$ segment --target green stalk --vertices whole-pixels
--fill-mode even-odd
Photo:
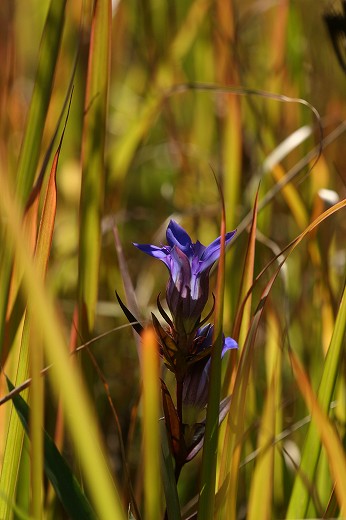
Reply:
[[[53,82],[64,23],[64,17],[66,0],[51,0],[41,42],[36,76],[33,93],[28,113],[25,132],[22,143],[18,165],[16,183],[16,194],[23,207],[26,203],[33,184],[39,159],[42,137],[52,90]],[[12,265],[12,259],[7,249],[4,248],[0,264],[1,289],[0,294],[0,346],[3,343],[7,305],[9,290]]]
[[[211,358],[210,380],[208,401],[206,422],[205,437],[203,451],[200,491],[198,509],[198,520],[208,520],[212,518],[214,514],[215,494],[217,455],[219,428],[219,412],[221,389],[221,360],[223,337],[223,305],[225,278],[225,237],[226,231],[224,203],[223,208],[221,224],[221,234],[220,242],[221,246],[217,280],[214,333],[213,338],[213,350]],[[220,189],[221,198],[223,196]]]
[[[92,329],[94,321],[94,315],[97,298],[101,237],[101,222],[104,192],[104,150],[106,130],[110,60],[111,14],[111,4],[109,0],[95,0],[91,34],[88,69],[87,87],[85,103],[85,114],[82,149],[82,180],[80,214],[79,269],[79,293],[80,313],[86,311],[88,321],[86,333]]]
[[[97,420],[76,364],[72,364],[67,351],[62,327],[55,311],[51,297],[49,296],[37,268],[30,255],[26,237],[23,232],[19,212],[10,196],[8,184],[5,179],[0,176],[0,188],[3,195],[0,200],[0,209],[1,221],[5,223],[8,232],[6,245],[11,251],[15,250],[19,265],[23,272],[23,288],[28,299],[28,308],[34,326],[41,331],[47,363],[53,365],[49,376],[54,392],[55,399],[61,398],[67,426],[75,449],[79,452],[82,471],[89,489],[96,513],[100,520],[123,520],[125,517],[117,490],[105,461],[104,451],[101,445],[97,424]]]
[[[310,501],[311,496],[309,490],[305,484],[306,480],[310,482],[314,481],[315,473],[320,456],[321,450],[321,440],[316,423],[311,421],[303,448],[299,474],[297,473],[287,512],[286,518],[304,518]],[[324,364],[324,368],[320,384],[317,395],[318,402],[322,411],[328,414],[339,372],[340,364],[345,347],[346,317],[346,296],[344,287],[343,293],[331,341]],[[304,474],[304,482],[301,477],[300,474]]]

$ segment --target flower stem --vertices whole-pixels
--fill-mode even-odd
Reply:
[[[182,402],[183,388],[183,384],[184,378],[177,377],[176,384],[176,391],[177,411],[178,417],[181,424],[182,425],[183,424],[182,409]]]

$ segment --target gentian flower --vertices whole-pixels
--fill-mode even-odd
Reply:
[[[184,422],[191,424],[198,422],[197,418],[202,410],[206,407],[208,400],[208,395],[209,379],[211,364],[211,353],[213,333],[213,325],[208,324],[198,329],[195,340],[196,350],[192,358],[192,362],[189,366],[184,377],[182,399],[184,411]],[[223,336],[223,343],[221,357],[229,350],[238,348],[237,342],[230,337]]]
[[[209,285],[209,275],[211,267],[220,256],[220,236],[207,247],[198,241],[194,244],[185,230],[175,221],[171,220],[166,231],[167,245],[160,247],[148,244],[133,244],[138,248],[152,257],[160,259],[167,267],[170,273],[166,291],[166,300],[172,316],[174,326],[179,335],[189,336],[198,328],[201,316],[208,299]],[[233,231],[226,234],[225,240],[227,245],[237,231]]]
[[[175,464],[175,477],[177,481],[183,465],[194,457],[203,446],[205,431],[205,409],[208,401],[209,383],[213,342],[213,325],[206,323],[213,312],[214,306],[207,316],[201,319],[209,294],[209,277],[211,268],[220,256],[221,243],[220,236],[207,247],[199,242],[193,243],[185,230],[172,219],[166,231],[167,244],[160,247],[148,244],[133,244],[139,249],[149,255],[162,261],[170,271],[166,291],[166,299],[171,318],[161,306],[159,295],[157,301],[158,310],[167,325],[162,325],[153,313],[152,320],[158,339],[158,352],[168,369],[174,374],[176,397],[174,401],[165,383],[161,380],[162,401],[167,431]],[[142,333],[143,328],[117,295],[120,306],[138,334]],[[223,335],[221,357],[229,350],[238,348],[236,341]],[[229,409],[230,397],[226,396],[220,403],[219,412],[219,424],[223,420]],[[226,233],[225,240],[226,245],[230,242],[236,231]]]

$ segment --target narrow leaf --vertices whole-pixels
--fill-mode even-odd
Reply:
[[[166,427],[161,421],[161,439],[162,461],[161,468],[162,466],[162,475],[163,487],[165,495],[168,520],[180,520],[181,516],[180,511],[180,506],[174,472],[173,461],[167,437]]]
[[[118,302],[121,308],[129,322],[132,326],[135,331],[136,331],[140,336],[143,331],[143,327],[124,304],[121,299],[117,292],[118,291],[115,291]]]
[[[340,439],[334,427],[323,409],[319,403],[317,398],[313,391],[309,381],[299,360],[292,350],[290,354],[292,364],[296,377],[299,388],[311,413],[313,422],[315,423],[328,457],[330,468],[334,478],[336,493],[340,507],[341,513],[341,517],[345,517],[346,513],[346,459],[344,450]],[[292,518],[288,516],[285,517]]]
[[[216,467],[217,459],[217,451],[219,427],[219,414],[221,387],[221,355],[223,339],[223,308],[225,277],[225,249],[226,219],[225,206],[221,188],[217,180],[216,181],[218,186],[222,207],[221,227],[220,240],[220,257],[218,266],[216,296],[215,311],[215,320],[213,338],[213,349],[211,357],[210,380],[205,432],[205,438],[203,450],[201,482],[200,489],[200,495],[198,509],[198,520],[208,520],[213,517],[215,500]]]
[[[342,357],[345,347],[346,315],[346,292],[345,288],[343,294],[336,321],[332,338],[326,357],[322,376],[317,395],[319,405],[324,413],[328,413],[329,408],[332,400]],[[295,518],[305,516],[310,499],[310,493],[300,476],[302,472],[308,481],[313,482],[315,473],[319,458],[321,449],[321,440],[316,425],[313,421],[309,427],[303,449],[300,470],[296,477],[287,513],[287,518]]]
[[[101,242],[101,219],[103,204],[105,176],[104,171],[104,151],[107,115],[110,57],[111,19],[111,0],[96,0],[94,4],[89,52],[88,72],[85,105],[85,114],[83,131],[82,154],[82,184],[81,188],[79,258],[79,280],[78,284],[80,313],[85,306],[87,318],[87,323],[80,323],[87,329],[83,332],[87,336],[93,327],[95,308],[97,299],[99,266]]]
[[[160,428],[159,424],[160,410],[160,404],[159,355],[155,332],[152,328],[144,329],[142,337],[142,366],[143,392],[143,425],[144,457],[144,498],[145,518],[150,519],[160,519],[161,486],[160,465]]]
[[[23,272],[23,288],[28,299],[28,305],[34,326],[41,331],[47,362],[53,364],[49,374],[56,399],[61,396],[66,423],[74,445],[80,456],[81,467],[90,491],[95,509],[100,520],[108,520],[109,518],[122,519],[124,515],[118,492],[105,461],[104,453],[100,440],[95,416],[78,368],[70,362],[65,343],[64,334],[51,299],[48,294],[41,277],[30,255],[26,237],[23,232],[21,221],[20,211],[11,195],[6,177],[0,175],[0,187],[2,195],[0,202],[1,223],[6,227],[6,246],[10,252],[14,251]],[[89,435],[83,435],[87,431]]]
[[[46,431],[44,431],[44,464],[46,473],[55,490],[55,491],[68,515],[74,520],[96,520],[96,515],[81,488],[76,478],[72,472],[66,461],[57,448],[52,439]],[[27,436],[29,433],[29,424],[30,410],[25,400],[19,395],[13,396],[13,403]],[[14,387],[7,377],[7,382],[10,392]]]

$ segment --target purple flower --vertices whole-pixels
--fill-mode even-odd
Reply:
[[[169,268],[170,276],[166,291],[166,300],[171,313],[176,330],[187,335],[191,334],[198,326],[201,315],[208,299],[210,270],[215,261],[220,257],[220,236],[207,247],[198,242],[194,243],[184,229],[175,221],[171,220],[166,231],[167,245],[160,247],[148,244],[133,244],[138,248],[152,257],[160,259]],[[226,245],[230,242],[236,231],[226,233]]]
[[[192,415],[198,414],[207,404],[208,398],[209,380],[211,361],[211,354],[213,330],[213,325],[208,324],[198,329],[196,336],[195,343],[197,347],[195,352],[193,358],[198,360],[191,363],[186,373],[183,384],[183,389],[182,400],[187,413],[192,411]],[[223,336],[223,344],[221,356],[223,357],[228,350],[239,348],[237,342],[232,338]],[[185,417],[186,423],[190,421]],[[192,422],[195,422],[195,418]]]

